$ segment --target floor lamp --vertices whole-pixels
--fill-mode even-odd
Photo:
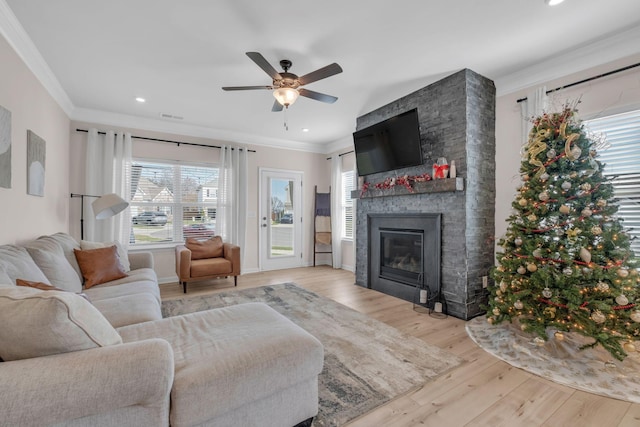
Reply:
[[[121,212],[129,206],[129,203],[116,194],[115,193],[111,193],[100,196],[71,193],[71,198],[81,198],[81,217],[80,221],[81,225],[81,240],[84,240],[84,197],[91,197],[96,199],[92,204],[92,208],[96,219],[107,219]]]

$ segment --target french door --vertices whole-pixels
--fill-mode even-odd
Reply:
[[[260,168],[260,175],[260,270],[273,270],[300,267],[302,263],[302,172]]]

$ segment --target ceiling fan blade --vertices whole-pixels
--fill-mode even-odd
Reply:
[[[344,70],[336,63],[331,64],[317,70],[302,76],[298,79],[301,85],[305,85],[340,73]]]
[[[274,80],[281,80],[282,77],[275,68],[271,66],[267,60],[258,52],[246,52],[246,55],[251,59],[263,70]]]
[[[274,112],[279,112],[283,110],[283,106],[276,100],[275,100],[271,111]]]
[[[223,90],[227,91],[248,90],[269,89],[269,90],[274,88],[271,86],[236,86],[234,87],[222,87]]]
[[[313,91],[303,88],[298,89],[299,95],[319,101],[327,103],[334,103],[338,98],[333,96]]]

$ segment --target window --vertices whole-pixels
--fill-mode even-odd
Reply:
[[[351,197],[351,192],[354,188],[354,172],[352,171],[342,172],[341,179],[342,186],[341,191],[341,207],[342,229],[342,239],[353,239],[353,219],[354,215],[353,210],[353,201]]]
[[[623,220],[623,225],[631,237],[636,237],[631,242],[631,247],[637,255],[640,255],[640,110],[606,117],[585,122],[591,131],[604,134],[609,147],[598,152],[600,161],[605,164],[602,174],[613,177],[614,194],[619,204],[618,216]]]
[[[218,179],[218,167],[152,162],[134,160],[132,165],[131,210],[132,231],[130,240],[132,244],[138,245],[182,242],[187,237],[209,238],[215,234]]]

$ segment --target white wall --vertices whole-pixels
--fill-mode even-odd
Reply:
[[[521,98],[526,97],[527,93],[538,87],[545,85],[548,90],[602,74],[640,62],[640,54],[631,57],[548,82],[514,93],[498,97],[496,108],[496,237],[499,238],[506,232],[507,224],[506,220],[511,213],[511,206],[519,179],[518,172],[521,160],[520,156],[521,140],[521,119],[520,106],[516,101]],[[578,105],[579,115],[583,120],[615,114],[640,108],[640,67],[579,85],[550,94],[551,106],[557,110],[566,102],[581,101]]]
[[[320,188],[328,188],[330,180],[324,169],[326,155],[261,146],[246,145],[247,149],[255,150],[255,153],[250,152],[248,157],[249,177],[247,232],[245,251],[245,259],[242,269],[243,273],[259,271],[259,231],[258,214],[259,178],[258,171],[260,167],[267,168],[301,171],[304,173],[303,204],[303,218],[308,219],[304,224],[303,245],[303,263],[309,266],[312,262],[312,240],[313,224],[311,220],[313,205],[313,189],[315,184]],[[75,131],[75,129],[88,129],[92,127],[102,130],[110,129],[130,132],[134,135],[161,139],[210,145],[219,145],[224,142],[205,138],[200,138],[95,124],[73,121],[71,125],[71,167],[70,171],[71,191],[82,192],[84,187],[84,162],[87,134]],[[149,159],[161,159],[217,163],[219,150],[207,148],[162,143],[133,139],[133,156]],[[177,280],[175,276],[174,248],[153,249],[157,275],[161,281]],[[70,231],[77,239],[80,233],[79,226],[80,206],[70,212]]]
[[[0,188],[0,244],[18,243],[44,235],[68,230],[69,194],[69,119],[2,36],[0,36],[0,105],[12,112],[11,124],[12,146],[12,184],[10,189]],[[31,130],[46,141],[45,176],[44,197],[27,195],[27,175],[26,170],[27,130]]]

